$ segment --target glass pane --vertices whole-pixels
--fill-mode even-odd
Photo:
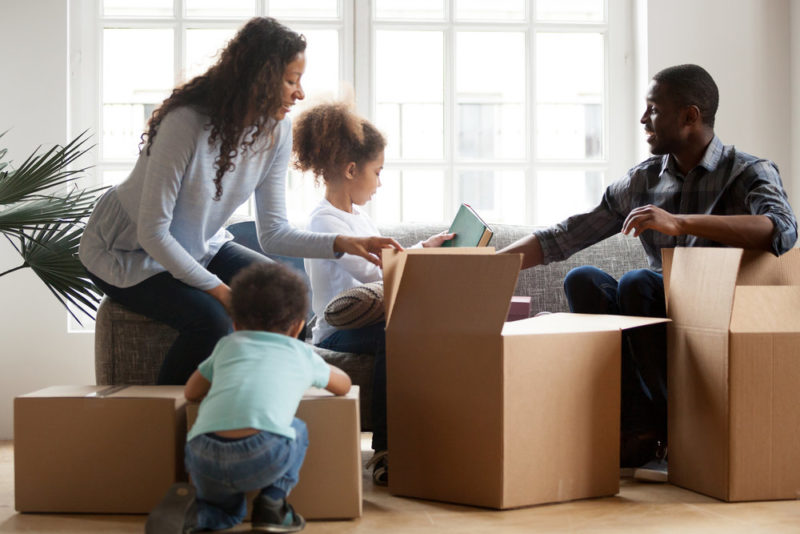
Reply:
[[[295,225],[300,228],[305,228],[311,212],[317,205],[324,196],[324,190],[323,186],[315,186],[313,174],[309,173],[301,173],[294,169],[290,168],[288,173],[286,202],[287,208],[287,218]]]
[[[445,221],[443,209],[444,203],[444,172],[437,170],[408,170],[402,172],[402,222],[428,222],[437,223]]]
[[[103,33],[103,135],[102,140],[103,158],[135,158],[138,154],[138,145],[147,120],[153,111],[169,94],[173,86],[173,31],[166,29],[106,29]]]
[[[494,0],[490,3],[485,0],[455,0],[455,10],[456,18],[461,20],[500,21],[517,21],[525,19],[525,4],[524,0]]]
[[[539,20],[550,21],[577,22],[599,22],[604,20],[604,11],[603,0],[572,0],[568,1],[560,0],[537,0],[536,5],[536,15]]]
[[[408,20],[431,19],[440,20],[444,18],[444,0],[376,0],[375,6],[376,10],[375,18],[380,19],[399,19]]]
[[[129,0],[104,0],[103,5],[103,14],[107,17],[134,17],[138,16],[149,17],[170,17],[174,15],[173,6],[173,0],[138,0],[134,3]]]
[[[537,64],[536,68],[537,108],[537,157],[542,158],[564,158],[577,159],[602,157],[604,150],[603,130],[604,126],[604,40],[602,34],[592,33],[559,34],[551,33],[537,34]]]
[[[338,0],[269,0],[268,5],[269,15],[278,18],[284,17],[291,18],[337,18],[339,14]]]
[[[339,69],[340,59],[339,32],[334,29],[327,30],[317,29],[305,30],[301,28],[292,28],[305,36],[307,41],[306,58],[306,69],[301,81],[302,86],[306,94],[305,100],[299,103],[294,114],[322,100],[336,99],[340,93],[340,86],[341,78]]]
[[[185,0],[186,15],[192,17],[252,17],[255,13],[255,2],[252,0],[227,0],[223,3],[218,0]]]
[[[456,94],[458,109],[457,154],[465,158],[523,158],[525,154],[525,53],[524,34],[520,32],[459,32],[456,37]]]
[[[481,170],[461,170],[458,174],[459,203],[464,202],[472,206],[484,220],[490,223],[525,224],[525,173],[521,170],[507,170],[503,171]]]
[[[443,95],[444,91],[443,76],[443,34],[438,31],[378,31],[376,38],[376,92],[377,126],[388,135],[388,157],[413,158],[443,158]]]
[[[203,73],[218,60],[221,52],[236,32],[235,28],[228,29],[190,29],[186,31],[186,64],[182,80],[187,81]]]
[[[598,171],[564,170],[539,171],[537,177],[536,200],[536,216],[535,225],[549,225],[557,223],[572,215],[592,210],[600,202],[603,192],[603,173]]]
[[[380,173],[381,186],[370,202],[372,206],[373,219],[377,224],[390,223],[396,223],[401,221],[401,174],[398,170],[385,169]]]

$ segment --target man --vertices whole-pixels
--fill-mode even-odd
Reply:
[[[582,266],[567,273],[564,285],[571,312],[616,314],[665,317],[664,287],[661,272],[661,249],[682,246],[728,246],[769,251],[779,256],[795,245],[798,227],[775,164],[738,151],[732,146],[724,146],[713,130],[719,97],[715,82],[703,68],[695,65],[680,65],[662,70],[652,78],[646,98],[646,108],[641,120],[653,156],[628,171],[627,175],[607,188],[599,205],[590,212],[570,217],[557,225],[538,231],[499,252],[524,254],[522,268],[559,261],[620,231],[639,237],[647,255],[650,268],[628,272],[619,281],[595,267]],[[666,327],[658,325],[623,333],[622,376],[621,467],[637,467],[648,464],[634,476],[666,481]]]

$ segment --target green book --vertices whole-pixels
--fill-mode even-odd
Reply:
[[[462,204],[459,209],[449,229],[449,233],[455,233],[456,235],[452,240],[446,241],[441,245],[444,247],[466,247],[487,246],[493,235],[493,231],[489,225],[482,220],[472,207],[467,204]]]

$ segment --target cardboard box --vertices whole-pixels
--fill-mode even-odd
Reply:
[[[766,253],[720,248],[680,248],[664,252],[665,277],[668,299],[668,312],[672,322],[668,328],[669,482],[727,501],[797,499],[800,494],[800,250],[794,249],[779,257]]]
[[[345,519],[362,517],[362,476],[359,413],[359,387],[354,385],[346,396],[335,396],[324,390],[312,388],[307,391],[300,403],[296,416],[307,424],[309,438],[309,447],[301,470],[299,483],[290,494],[289,501],[305,519]],[[196,419],[199,403],[189,403],[187,410],[187,431]],[[258,492],[252,492],[248,497],[248,509],[252,499]]]
[[[667,321],[663,319],[571,314],[556,314],[505,323],[521,262],[521,255],[496,255],[492,249],[411,249],[401,252],[386,250],[383,254],[387,324],[387,371],[390,468],[389,489],[394,494],[502,509],[616,494],[619,489],[620,329]]]
[[[185,402],[181,386],[55,386],[14,398],[15,508],[22,512],[137,513],[148,513],[159,502],[170,485],[185,478],[182,459],[185,434]]]

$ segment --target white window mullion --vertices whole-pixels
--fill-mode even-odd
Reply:
[[[457,171],[455,163],[457,120],[456,83],[455,79],[456,49],[455,51],[456,32],[454,26],[455,11],[454,0],[446,0],[445,5],[445,14],[448,24],[443,33],[444,43],[444,77],[443,81],[444,85],[443,119],[444,125],[444,159],[446,166],[444,177],[445,190],[443,196],[444,202],[443,211],[444,217],[448,220],[454,216],[457,209],[454,205],[454,199],[458,198],[459,188],[457,184]]]
[[[527,7],[526,63],[527,69],[526,78],[527,88],[526,95],[527,99],[526,128],[527,141],[526,154],[528,163],[525,181],[526,186],[525,199],[526,214],[524,223],[531,224],[536,220],[537,206],[536,202],[537,176],[537,163],[536,139],[537,135],[535,127],[537,110],[536,101],[537,96],[536,89],[536,65],[535,61],[536,55],[536,44],[535,5],[532,1]]]

